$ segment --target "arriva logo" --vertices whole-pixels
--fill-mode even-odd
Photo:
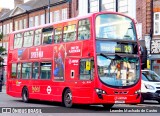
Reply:
[[[43,51],[39,51],[37,47],[35,52],[31,52],[31,57],[29,58],[42,58],[43,56]]]
[[[127,100],[127,97],[120,97],[116,96],[115,99],[116,100]]]

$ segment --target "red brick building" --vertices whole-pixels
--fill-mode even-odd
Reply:
[[[151,34],[153,30],[152,24],[153,26],[152,14],[153,16],[152,10],[153,4],[153,0],[136,0],[136,19],[139,24],[140,24],[142,31],[142,38],[140,39],[144,39],[146,35]]]
[[[47,0],[32,0],[25,3],[23,3],[23,0],[15,0],[15,4],[16,4],[15,8],[12,10],[11,10],[1,17],[0,18],[0,33],[4,32],[3,33],[4,37],[3,42],[3,46],[7,48],[7,36],[10,32],[26,28],[36,26],[45,24],[50,22],[54,22],[66,19],[77,16],[78,13],[77,12],[76,0],[50,0],[50,7],[48,8],[49,1]],[[49,15],[50,13],[50,17]]]
[[[152,34],[151,43],[150,53],[151,53],[149,57],[149,58],[151,62],[151,69],[155,71],[160,75],[160,0],[153,0],[153,5],[152,10],[151,8],[153,14],[152,16],[153,22],[152,26],[153,30]]]

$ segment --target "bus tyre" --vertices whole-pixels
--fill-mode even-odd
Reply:
[[[107,109],[113,108],[111,107],[115,104],[103,104],[103,107]]]
[[[28,103],[29,101],[29,93],[27,88],[25,86],[22,91],[22,98],[23,102]]]
[[[71,89],[66,89],[63,97],[63,102],[64,106],[69,108],[72,107],[72,94],[70,90]]]

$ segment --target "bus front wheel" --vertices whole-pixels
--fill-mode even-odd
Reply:
[[[72,107],[72,94],[70,89],[66,89],[64,93],[63,100],[63,102],[64,106],[70,108],[68,107]]]
[[[23,102],[27,103],[29,100],[29,93],[27,88],[25,86],[22,91],[22,98]]]

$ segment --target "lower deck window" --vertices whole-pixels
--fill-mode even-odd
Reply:
[[[41,67],[40,72],[41,72],[40,77],[42,79],[50,79],[51,77],[51,65],[53,65],[49,62],[42,62],[40,65],[40,69]]]
[[[12,79],[16,79],[16,70],[17,64],[12,64],[11,77]]]
[[[22,66],[22,79],[29,79],[31,76],[31,63],[23,63]]]

